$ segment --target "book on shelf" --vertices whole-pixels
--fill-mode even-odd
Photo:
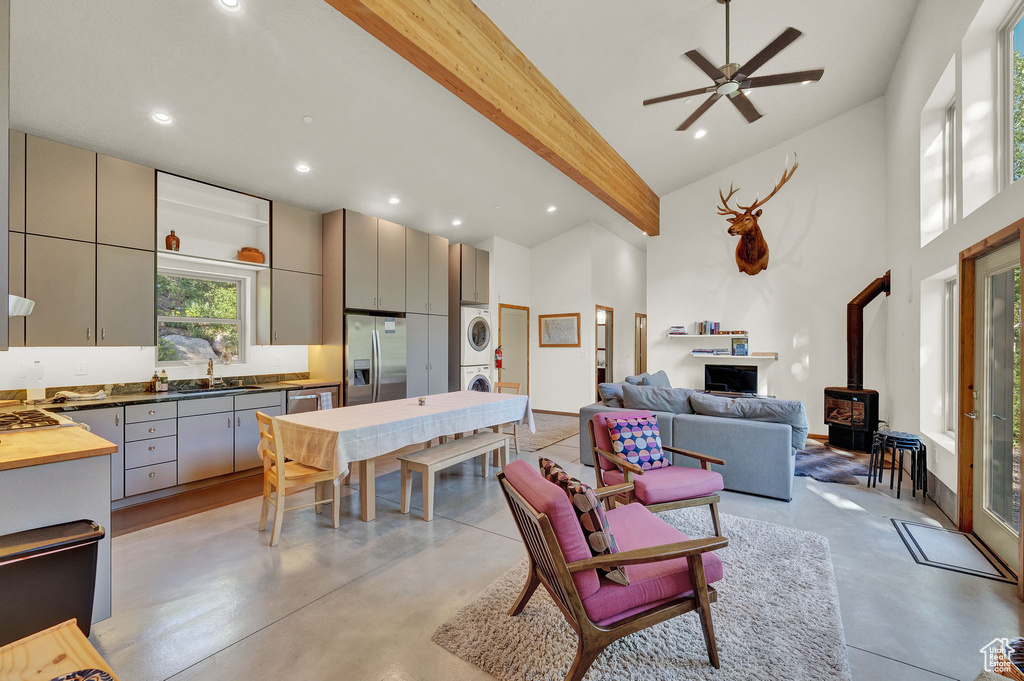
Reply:
[[[749,349],[748,338],[744,336],[733,337],[731,343],[732,355],[737,356],[747,356],[749,353]]]
[[[671,326],[668,335],[672,336],[681,335],[689,335],[686,330],[685,326]]]

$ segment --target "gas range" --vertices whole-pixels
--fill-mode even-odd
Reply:
[[[18,411],[0,412],[0,432],[11,432],[52,428],[74,425],[70,420],[56,417],[41,410],[31,409]]]

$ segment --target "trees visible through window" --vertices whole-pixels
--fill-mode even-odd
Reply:
[[[1012,176],[1014,180],[1020,179],[1024,174],[1024,17],[1019,17],[1009,32],[1012,76],[1012,157]]]
[[[157,277],[157,312],[158,362],[206,362],[211,359],[228,362],[241,359],[242,345],[239,340],[244,338],[243,312],[244,308],[244,289],[243,280],[167,272],[160,272]]]

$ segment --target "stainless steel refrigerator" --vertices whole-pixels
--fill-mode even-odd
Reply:
[[[350,313],[345,315],[346,341],[346,360],[345,405],[355,405],[406,398],[406,320],[402,317]]]

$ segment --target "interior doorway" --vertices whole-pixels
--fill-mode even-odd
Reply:
[[[638,375],[647,371],[647,315],[643,313],[635,313],[635,346],[634,350],[635,364],[635,369],[634,374]]]
[[[595,357],[596,375],[596,385],[613,381],[613,350],[614,309],[610,307],[596,305]]]
[[[502,366],[498,371],[498,381],[516,383],[521,385],[520,394],[529,394],[529,354],[530,350],[529,327],[529,307],[522,306],[499,304],[498,333],[498,344],[502,349],[503,357]]]

